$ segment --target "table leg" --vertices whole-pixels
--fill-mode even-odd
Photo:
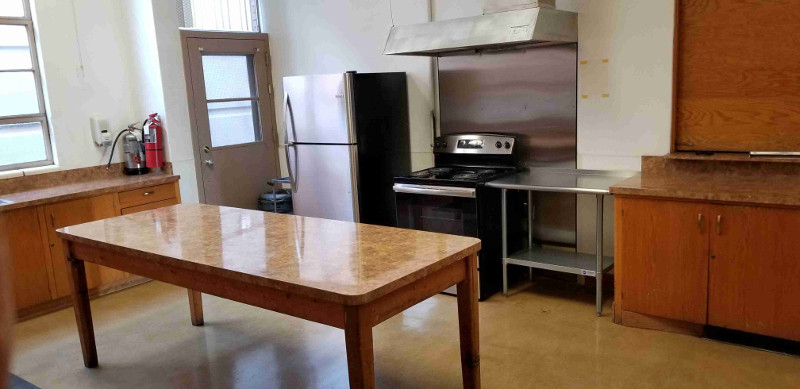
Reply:
[[[71,286],[73,301],[73,306],[77,324],[85,367],[92,368],[98,366],[98,360],[94,333],[90,307],[84,262],[67,256],[70,269],[71,279]],[[68,252],[68,247],[64,249]],[[65,246],[68,246],[65,241]]]
[[[347,306],[345,309],[345,336],[348,365],[349,380],[351,389],[371,389],[375,387],[374,376],[374,364],[372,330],[372,325],[368,321],[359,306]]]
[[[479,330],[477,268],[477,254],[472,254],[464,260],[466,267],[466,278],[457,284],[457,296],[459,323],[463,388],[480,388]]]
[[[191,319],[192,325],[197,326],[203,326],[204,322],[202,300],[202,293],[198,291],[187,289],[189,298],[189,302]]]

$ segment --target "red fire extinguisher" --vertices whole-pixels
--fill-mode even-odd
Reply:
[[[146,126],[143,126],[143,138],[145,149],[146,165],[150,168],[159,168],[163,166],[164,162],[164,146],[162,134],[162,125],[157,113],[149,115]]]

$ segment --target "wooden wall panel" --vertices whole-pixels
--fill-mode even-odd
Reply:
[[[800,151],[800,0],[677,0],[678,4],[676,19],[676,82],[675,149],[686,151],[698,150],[719,151]]]

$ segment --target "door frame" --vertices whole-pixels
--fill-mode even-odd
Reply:
[[[278,132],[276,116],[275,101],[271,59],[269,37],[267,33],[221,31],[214,31],[179,28],[184,74],[187,91],[187,98],[191,130],[190,133],[194,159],[194,163],[199,203],[206,203],[202,166],[202,158],[200,151],[196,112],[194,101],[194,89],[192,83],[188,39],[192,38],[209,39],[242,40],[259,40],[264,41],[266,48],[266,59],[268,79],[268,99],[267,103],[270,111],[272,128],[269,134],[264,133],[264,121],[262,121],[262,137],[271,136],[277,150],[279,146]],[[274,157],[277,169],[280,169],[280,153],[276,152]]]

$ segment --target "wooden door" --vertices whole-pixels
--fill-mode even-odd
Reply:
[[[62,227],[93,221],[116,216],[115,194],[100,196],[58,203],[45,206],[45,212],[47,224],[48,237],[52,259],[55,284],[56,298],[70,295],[70,287],[67,263],[64,256],[62,242],[55,234],[55,230]],[[127,277],[124,272],[93,264],[85,263],[87,278],[89,288],[94,288]]]
[[[621,284],[621,310],[689,322],[706,324],[708,273],[708,204],[618,197],[616,201],[620,216],[618,222],[615,266],[623,275],[624,279]]]
[[[10,269],[0,269],[0,271],[8,271],[11,276],[17,309],[21,309],[49,301],[51,297],[47,260],[45,253],[44,237],[42,236],[36,207],[29,207],[0,213],[0,255],[9,259]]]
[[[800,237],[800,210],[719,205],[711,207],[712,223],[708,318],[711,325],[800,341]]]
[[[273,109],[271,73],[268,58],[269,47],[265,34],[258,34],[262,39],[241,39],[227,38],[228,34],[221,33],[217,38],[186,38],[187,78],[191,92],[190,97],[193,129],[197,145],[198,167],[202,177],[202,191],[201,198],[205,203],[243,208],[256,209],[259,195],[269,190],[268,182],[278,174],[277,139]]]

